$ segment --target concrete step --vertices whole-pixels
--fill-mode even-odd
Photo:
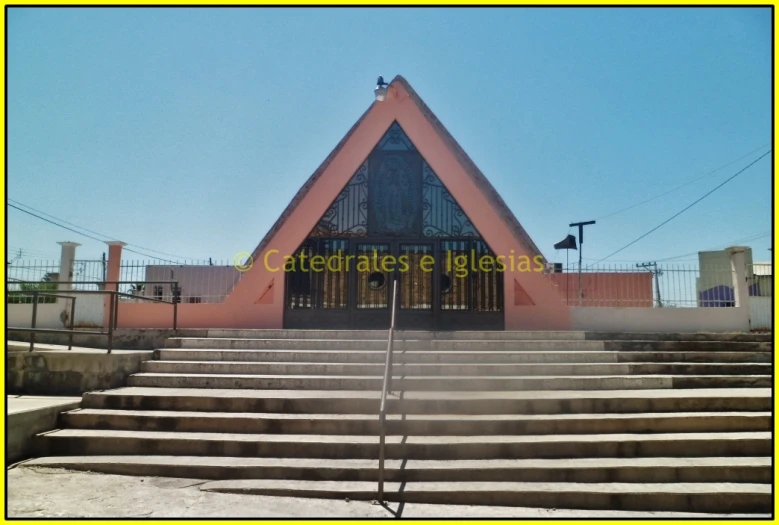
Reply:
[[[617,352],[618,362],[679,362],[702,363],[762,363],[771,364],[773,361],[773,351],[757,351],[731,352],[725,351],[715,352],[693,351],[662,351],[644,352],[636,351],[634,352]]]
[[[670,332],[610,332],[602,331],[600,332],[585,332],[585,339],[590,340],[637,341],[689,341],[712,342],[773,342],[773,333],[757,333],[731,332],[727,333],[713,332],[680,333]]]
[[[388,330],[319,330],[297,329],[209,329],[204,336],[208,338],[257,339],[318,339],[375,340],[387,341]],[[437,331],[395,330],[395,338],[402,339],[423,340],[427,339],[434,340],[585,340],[585,332],[581,331]]]
[[[733,432],[729,433],[553,435],[512,436],[386,436],[386,458],[440,460],[467,459],[534,459],[632,457],[750,457],[771,456],[773,449],[772,432]],[[377,436],[290,434],[245,434],[129,431],[79,429],[62,429],[36,436],[36,445],[41,455],[165,455],[188,456],[267,457],[345,459],[377,459],[379,451]]]
[[[769,352],[655,352],[577,351],[499,351],[485,350],[476,352],[464,350],[454,351],[397,351],[393,353],[394,363],[588,363],[674,362],[707,363],[771,363],[773,354]],[[341,363],[385,363],[386,349],[378,350],[235,350],[213,349],[168,349],[155,350],[155,358],[159,360],[182,361],[276,362]]]
[[[625,341],[525,339],[517,340],[488,339],[478,340],[437,339],[395,339],[393,346],[396,351],[411,350],[455,350],[478,351],[486,350],[541,351],[601,351],[605,350],[622,351],[715,351],[738,352],[772,351],[772,342],[672,341]],[[213,338],[191,337],[171,337],[166,340],[166,348],[235,349],[298,350],[386,350],[388,339],[317,339],[283,338],[278,339],[260,338]]]
[[[483,481],[599,483],[611,482],[630,483],[772,483],[771,457],[739,457],[734,458],[596,458],[539,460],[535,459],[467,460],[436,461],[426,460],[390,460],[385,462],[385,480],[389,482],[414,481]],[[285,480],[374,481],[378,480],[378,462],[374,460],[331,460],[296,458],[244,458],[189,456],[51,456],[32,460],[20,466],[29,467],[64,468],[70,470],[97,472],[106,474],[200,479],[209,480],[268,479]]]
[[[773,410],[772,388],[736,388],[732,389],[689,389],[586,391],[579,390],[508,392],[427,392],[407,391],[402,393],[402,399],[396,393],[387,397],[387,409],[392,414],[470,414],[474,415],[511,414],[560,414],[715,412],[736,411],[764,412]],[[138,410],[283,413],[292,414],[313,413],[377,415],[380,401],[379,390],[368,391],[266,390],[125,387],[115,390],[86,393],[82,401],[82,408]]]
[[[625,341],[607,340],[603,341],[605,350],[610,350],[627,352],[636,351],[646,352],[687,351],[713,351],[738,352],[773,351],[773,342],[769,341],[675,341],[633,340]]]
[[[579,340],[676,341],[731,342],[772,342],[774,337],[769,333],[675,333],[653,332],[645,333],[623,332],[544,331],[438,331],[396,330],[396,335],[401,339],[448,339],[471,340],[475,339],[520,340],[528,339],[535,340],[549,339],[554,340]],[[305,329],[197,329],[184,331],[181,335],[201,337],[275,339],[291,338],[304,339],[373,339],[386,340],[388,330],[327,330]]]
[[[387,435],[431,436],[436,435],[519,435],[637,433],[712,432],[769,431],[773,428],[771,412],[734,412],[703,413],[639,414],[489,415],[387,415]],[[76,409],[60,415],[62,428],[76,429],[185,432],[209,432],[251,434],[288,434],[379,435],[380,428],[377,414],[312,414],[234,413],[86,409]]]
[[[770,513],[773,508],[772,486],[768,484],[695,483],[661,484],[605,483],[600,484],[584,483],[460,482],[410,482],[386,484],[384,500],[438,504],[455,503],[465,505],[488,505],[566,509],[727,513]],[[360,500],[373,500],[376,496],[376,483],[363,482],[250,480],[211,481],[200,487],[202,491],[242,494]]]
[[[387,338],[379,340],[335,339],[299,339],[295,338],[275,339],[224,338],[171,337],[166,340],[167,348],[235,349],[260,349],[325,350],[387,350]],[[430,339],[408,340],[396,339],[392,347],[398,351],[411,350],[514,350],[551,351],[555,350],[604,351],[604,341],[566,340],[436,340]]]
[[[640,363],[636,364],[572,363],[553,363],[517,364],[472,362],[457,364],[423,363],[394,363],[392,371],[395,376],[535,376],[602,375],[606,376],[625,375],[768,375],[772,373],[772,365],[768,363]],[[381,363],[307,363],[303,362],[287,363],[276,362],[216,361],[147,361],[142,364],[141,373],[183,374],[302,375],[338,375],[383,376],[385,365]]]
[[[440,377],[432,376],[394,377],[392,388],[399,391],[414,390],[474,391],[509,390],[613,390],[636,389],[769,387],[774,383],[769,375],[714,375],[700,376],[664,375],[570,376],[525,377],[509,376],[494,377],[472,376],[454,376]],[[179,388],[294,389],[339,390],[381,390],[383,381],[382,376],[343,376],[231,374],[189,374],[139,373],[128,377],[128,386]]]

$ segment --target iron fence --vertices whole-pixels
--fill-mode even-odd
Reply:
[[[14,260],[7,265],[7,292],[32,292],[37,291],[42,293],[36,295],[38,303],[56,303],[58,298],[51,294],[59,289],[58,283],[62,281],[71,281],[70,287],[75,290],[100,290],[101,286],[95,283],[105,281],[106,262],[102,260],[74,260],[73,275],[69,280],[67,276],[60,276],[60,260]],[[11,293],[6,297],[9,304],[29,303],[33,302],[33,294],[21,294]]]
[[[583,267],[580,271],[575,265],[544,273],[557,290],[560,297],[570,306],[607,307],[653,307],[676,308],[705,307],[735,307],[734,274],[732,267],[717,267],[693,265],[625,265]]]

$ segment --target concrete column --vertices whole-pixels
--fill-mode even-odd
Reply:
[[[106,275],[106,281],[105,290],[119,291],[119,286],[116,284],[107,284],[113,281],[118,281],[120,277],[120,271],[122,254],[122,250],[126,243],[119,241],[105,241],[109,248]],[[110,313],[111,300],[111,295],[106,295],[104,303],[104,324],[107,328],[108,323],[111,318]]]
[[[72,289],[72,285],[67,283],[72,282],[74,275],[75,248],[81,245],[79,243],[71,242],[58,242],[61,246],[61,261],[60,265],[58,290],[68,290]]]
[[[106,281],[118,281],[120,276],[122,250],[126,243],[119,241],[106,241],[106,243],[109,247],[106,276]],[[107,290],[115,290],[117,289],[116,285],[107,285]]]
[[[749,248],[740,246],[726,248],[726,250],[730,257],[733,280],[734,297],[735,305],[741,312],[745,319],[745,331],[749,331],[750,327],[750,306],[749,283],[747,277],[747,270],[745,253]]]

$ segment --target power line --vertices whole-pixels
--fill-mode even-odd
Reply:
[[[763,232],[765,233],[756,234],[726,242],[719,245],[680,255],[655,260],[658,262],[676,260],[696,261],[699,259],[682,259],[685,257],[696,255],[702,251],[712,250],[737,244],[752,241],[769,236],[771,232]],[[611,260],[610,263],[638,263],[643,262],[643,260]],[[583,260],[590,261],[600,261],[596,258],[589,258],[583,257]]]
[[[595,220],[600,220],[611,217],[662,197],[710,176],[715,173],[737,162],[770,145],[770,143],[767,143],[736,159],[709,172],[702,176],[674,188],[663,193],[650,198],[627,207],[601,217]]]
[[[17,258],[24,257],[41,258],[45,258],[54,257],[51,252],[47,253],[36,251],[32,251],[25,249],[16,247],[12,247],[8,246],[5,254],[16,256]]]
[[[689,253],[657,260],[659,262],[679,259],[685,257],[693,255],[697,255],[701,251],[705,251],[719,248],[736,244],[744,242],[748,242],[752,241],[769,236],[771,232],[767,232],[762,234],[756,234],[752,236],[735,240],[715,246],[715,247],[708,248],[694,252]]]
[[[773,151],[771,149],[732,176],[727,179],[695,201],[654,228],[639,237],[611,254],[601,259],[588,267],[588,268],[603,261],[620,252],[644,238],[669,222],[691,208],[696,204],[700,202],[730,181],[732,180],[758,162]]]
[[[80,229],[109,239],[111,238],[116,239],[116,237],[109,236],[89,229],[52,215],[37,209],[13,199],[8,199],[9,202],[13,202],[19,205],[63,223],[76,227]],[[156,250],[131,243],[127,243],[128,246],[133,246],[140,249],[173,257],[179,259],[196,259],[194,258],[180,257],[180,256]],[[125,248],[128,252],[133,250]],[[138,253],[137,251],[132,253]],[[157,258],[151,256],[148,257]],[[165,260],[158,258],[156,259]]]
[[[100,239],[57,223],[28,211],[18,207],[13,204],[8,203],[7,205],[13,208],[28,214],[49,223],[62,228],[97,241],[100,242],[105,242],[105,239]],[[124,248],[126,251],[147,257],[153,259],[171,263],[175,263],[175,261],[164,259],[133,250],[128,248]]]

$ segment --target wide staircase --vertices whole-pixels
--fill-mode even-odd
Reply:
[[[596,334],[577,332],[406,332],[395,332],[391,388],[387,400],[384,500],[391,501],[576,509],[757,514],[772,513],[772,337],[768,335],[658,334]],[[124,388],[84,394],[82,408],[62,414],[60,428],[37,437],[41,457],[24,464],[117,474],[212,479],[201,490],[267,495],[375,500],[379,473],[379,409],[387,348],[387,331],[210,330],[203,338],[172,337]]]

